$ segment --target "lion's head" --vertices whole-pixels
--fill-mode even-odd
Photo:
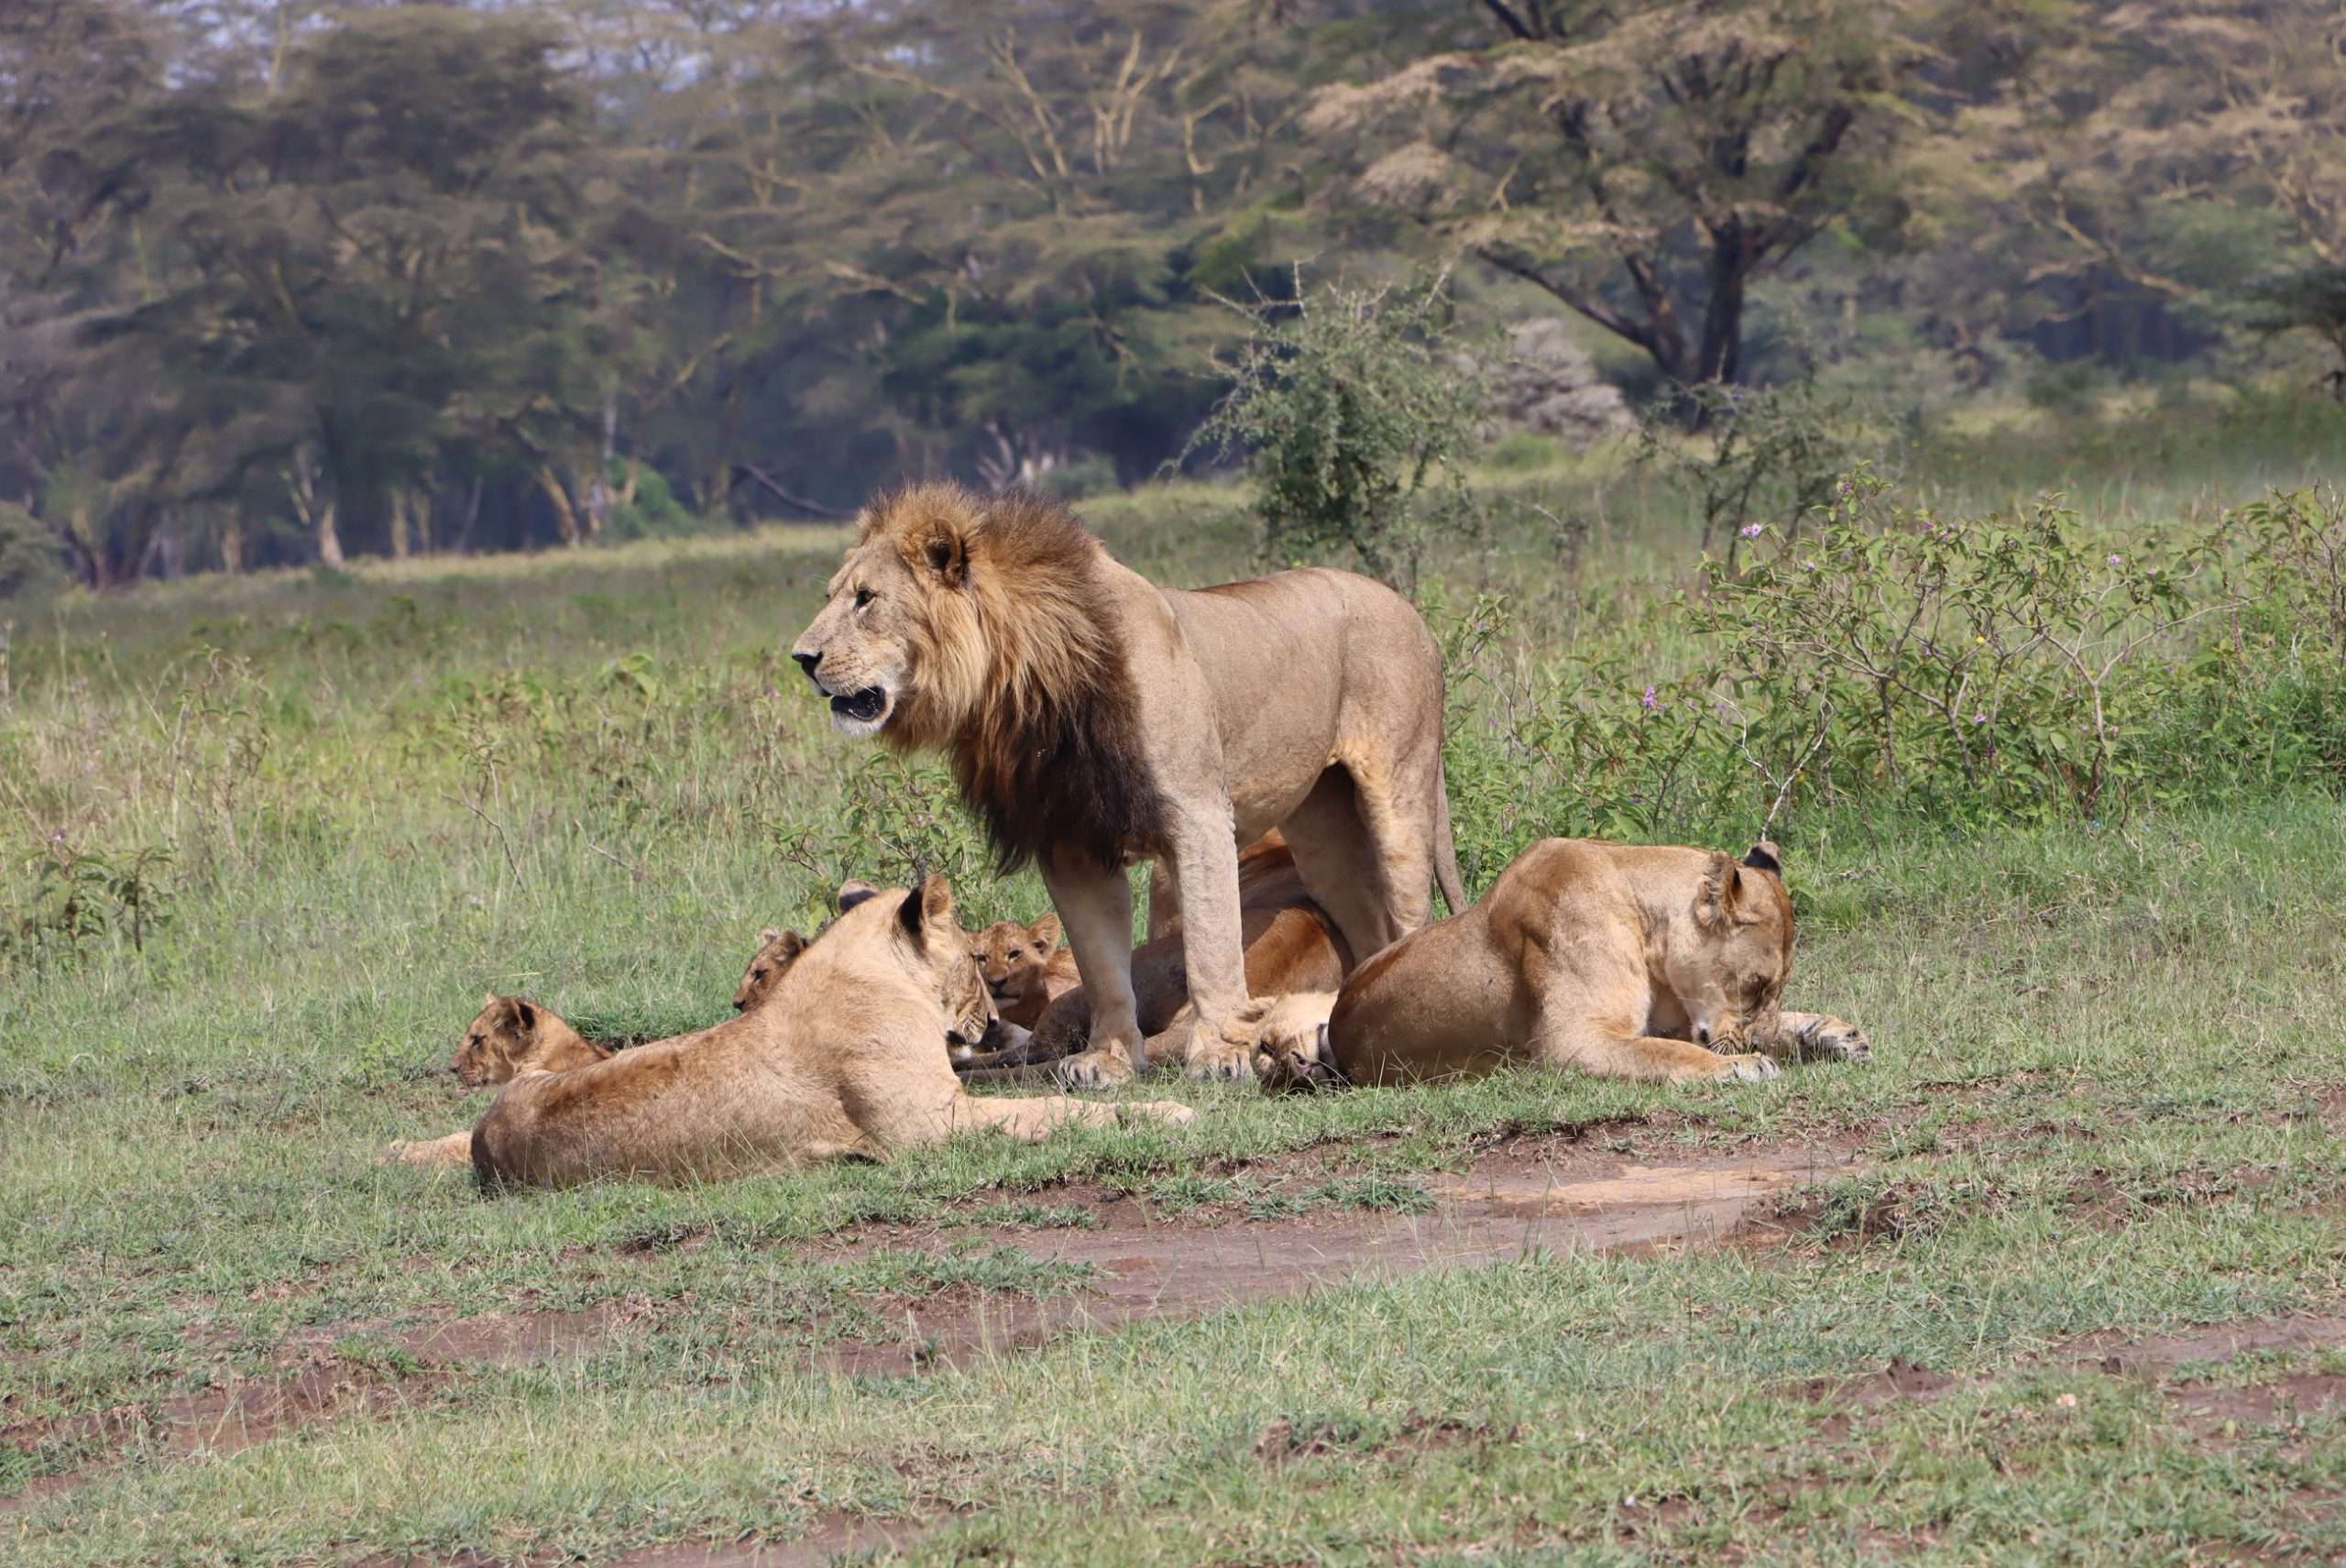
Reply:
[[[917,887],[899,894],[882,893],[862,883],[849,883],[839,891],[841,917],[817,939],[887,940],[898,963],[932,992],[945,1016],[948,1047],[979,1046],[996,1014],[992,995],[970,953],[970,938],[958,924],[948,879],[933,873]],[[849,917],[867,905],[893,909],[883,926],[872,918],[851,921]]]
[[[451,1071],[468,1089],[506,1082],[523,1070],[558,1071],[604,1059],[607,1050],[582,1038],[564,1019],[527,998],[487,994],[484,1007],[468,1027],[450,1062]]]
[[[1724,853],[1715,855],[1701,880],[1685,926],[1674,931],[1664,958],[1665,980],[1686,1014],[1690,1036],[1698,1044],[1727,1054],[1773,1043],[1779,1029],[1779,1001],[1792,967],[1793,919],[1776,846],[1764,840],[1753,846],[1739,863]]]
[[[806,939],[795,930],[779,930],[769,927],[760,933],[760,946],[747,968],[733,1000],[737,1011],[747,1012],[764,1001],[775,990],[783,976],[806,947]]]
[[[859,537],[828,586],[827,600],[791,652],[830,706],[837,728],[903,750],[948,748],[964,798],[983,817],[1005,870],[1071,847],[1099,864],[1121,866],[1161,839],[1163,808],[1140,757],[1136,695],[1120,649],[1121,624],[1099,574],[1105,553],[1064,506],[1020,491],[984,499],[951,484],[925,484],[877,497],[861,515]]]
[[[998,922],[977,933],[972,948],[982,977],[1001,1011],[1015,1013],[1028,1000],[1047,1000],[1047,970],[1061,941],[1062,925],[1058,916],[1047,913],[1028,926],[1014,921]]]
[[[1328,1040],[1330,1020],[1338,996],[1333,992],[1306,992],[1250,999],[1233,1014],[1235,1025],[1248,1033],[1254,1047],[1256,1075],[1268,1090],[1322,1086],[1335,1080],[1334,1062]]]

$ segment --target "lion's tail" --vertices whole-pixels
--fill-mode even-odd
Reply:
[[[1451,815],[1447,801],[1446,779],[1438,773],[1435,808],[1435,868],[1436,879],[1453,917],[1462,913],[1468,907],[1457,862]]]

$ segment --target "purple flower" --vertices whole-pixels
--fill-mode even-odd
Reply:
[[[1845,477],[1837,481],[1837,493],[1843,498],[1848,497],[1852,492],[1852,488],[1848,479]]]
[[[1764,525],[1756,522],[1743,526],[1739,531],[1740,535],[1746,539],[1755,539],[1760,536],[1764,530]]]
[[[1974,714],[1972,720],[1975,726],[1986,723],[1989,716],[1983,711]]]
[[[1805,560],[1801,563],[1803,571],[1813,572],[1817,571],[1817,564],[1813,560]]]
[[[49,841],[53,843],[62,843],[66,837],[66,830],[60,826],[49,835]]]
[[[1658,707],[1657,688],[1650,684],[1644,689],[1640,701],[1643,708],[1650,711]]]
[[[2120,567],[2122,564],[2123,558],[2120,554],[2110,554],[2106,559],[2108,565],[2112,568]]]

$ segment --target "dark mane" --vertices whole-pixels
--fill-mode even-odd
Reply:
[[[954,771],[966,802],[983,819],[1001,872],[1071,856],[1102,868],[1118,869],[1163,845],[1165,808],[1142,751],[1137,693],[1113,625],[1111,601],[1097,576],[1098,543],[1062,505],[1029,492],[989,499],[970,554],[971,587],[991,612],[994,688],[951,745]]]

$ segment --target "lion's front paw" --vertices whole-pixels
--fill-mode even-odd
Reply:
[[[1761,1081],[1780,1077],[1781,1069],[1773,1059],[1758,1052],[1725,1056],[1722,1059],[1727,1066],[1718,1076],[1729,1081]]]
[[[1220,1079],[1252,1080],[1256,1074],[1256,1052],[1252,1041],[1233,1041],[1201,1032],[1191,1037],[1186,1058],[1186,1072],[1192,1078],[1210,1080]]]
[[[1800,1057],[1804,1060],[1870,1061],[1872,1055],[1869,1040],[1858,1027],[1835,1017],[1819,1016],[1804,1024],[1796,1033]]]
[[[1124,1050],[1119,1046],[1110,1045],[1090,1048],[1063,1059],[1056,1070],[1062,1082],[1070,1088],[1105,1088],[1129,1081],[1134,1077],[1134,1069]]]
[[[1166,1101],[1129,1102],[1119,1106],[1120,1113],[1127,1119],[1157,1120],[1174,1126],[1185,1125],[1195,1120],[1197,1113],[1194,1108],[1181,1102]]]

